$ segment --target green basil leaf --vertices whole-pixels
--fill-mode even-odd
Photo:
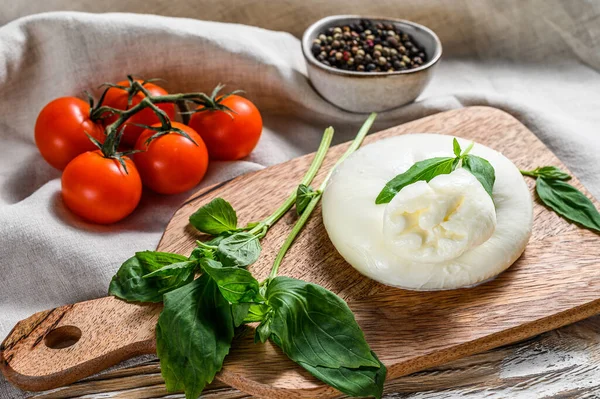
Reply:
[[[574,187],[564,181],[558,180],[548,180],[538,176],[536,183],[536,191],[542,202],[564,218],[570,221],[575,222],[595,232],[600,232],[600,214],[590,199]]]
[[[264,321],[271,309],[267,304],[261,303],[252,303],[248,310],[248,312],[244,320],[245,323],[260,322]]]
[[[145,251],[141,252],[137,252],[135,255],[144,265],[145,268],[150,271],[154,271],[171,264],[181,262],[188,260],[186,257],[181,255],[170,253],[154,251]]]
[[[230,303],[252,302],[262,300],[259,291],[259,283],[248,270],[235,267],[223,267],[219,262],[209,259],[203,259],[201,262],[202,269],[216,282],[221,293]]]
[[[455,171],[462,159],[463,158],[457,157],[455,158],[454,159],[452,163],[451,170],[451,171]]]
[[[271,337],[271,332],[272,318],[270,313],[266,317],[256,329],[254,340],[255,344],[259,342],[264,343]]]
[[[138,302],[161,302],[163,299],[163,293],[172,289],[176,289],[186,282],[179,279],[165,279],[161,278],[151,279],[145,279],[144,276],[168,265],[172,263],[178,263],[182,261],[186,261],[187,258],[181,255],[150,251],[139,252],[133,257],[124,262],[112,279],[109,286],[108,294],[127,301]]]
[[[217,256],[218,260],[225,266],[234,267],[243,267],[253,264],[258,258],[261,251],[261,247],[258,238],[252,234],[244,232],[234,234],[221,240],[218,245]]]
[[[195,248],[194,248],[188,259],[198,261],[205,258],[213,259],[214,255],[213,251],[210,250],[205,248],[197,247]]]
[[[197,261],[190,261],[180,262],[165,266],[151,273],[147,274],[142,277],[144,279],[157,279],[158,292],[162,294],[171,291],[191,282],[194,278],[197,265]]]
[[[334,368],[344,367],[357,368],[362,366],[379,367],[379,363],[373,355],[353,314],[344,301],[333,293],[318,285],[286,277],[276,277],[269,283],[266,293],[267,303],[273,310],[270,321],[270,331],[282,345],[282,349],[291,360],[315,366]]]
[[[460,157],[461,153],[461,148],[456,138],[453,138],[453,152],[456,157]]]
[[[190,224],[200,231],[212,235],[217,235],[229,231],[237,230],[237,215],[230,203],[221,198],[215,198],[209,203],[203,206],[190,216],[189,220]]]
[[[298,215],[301,215],[308,205],[314,196],[318,195],[318,192],[314,191],[312,187],[302,184],[300,184],[297,189],[296,196],[296,210]]]
[[[337,368],[328,368],[320,366],[314,366],[304,363],[298,363],[318,379],[337,389],[347,395],[355,397],[374,397],[380,399],[383,393],[383,387],[387,371],[386,367],[380,361],[380,368],[371,367],[349,368],[343,367]],[[376,358],[375,352],[370,353]]]
[[[228,354],[234,334],[234,327],[231,306],[221,294],[215,282],[206,274],[189,284],[164,295],[164,307],[161,313],[156,327],[157,353],[160,360],[161,372],[169,392],[185,390],[186,399],[197,399],[206,385],[213,381],[214,376],[222,367],[225,356]]]
[[[546,166],[542,167],[539,167],[529,172],[529,174],[535,176],[544,178],[548,180],[570,180],[571,176],[565,172],[558,168],[554,166]]]
[[[196,260],[186,260],[186,261],[174,263],[163,267],[159,269],[145,275],[141,277],[145,279],[151,278],[158,277],[168,278],[182,273],[183,272],[189,274],[193,272],[197,264]]]
[[[232,315],[235,328],[238,327],[245,322],[244,321],[248,314],[251,303],[232,303]]]
[[[438,157],[417,162],[405,172],[396,176],[387,183],[376,199],[376,204],[380,204],[389,203],[398,192],[403,188],[418,181],[424,181],[428,182],[436,176],[443,174],[448,174],[452,172],[452,168],[455,158],[447,157]]]
[[[495,171],[492,165],[486,160],[480,157],[473,155],[466,155],[463,159],[463,163],[462,167],[467,170],[477,178],[477,179],[482,185],[488,194],[493,198],[492,194],[493,190],[493,186],[495,182]]]

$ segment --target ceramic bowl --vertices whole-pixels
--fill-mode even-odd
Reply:
[[[328,101],[338,107],[348,111],[359,113],[384,111],[407,104],[415,100],[422,92],[431,80],[434,69],[442,54],[442,46],[440,40],[434,32],[425,26],[405,20],[342,15],[326,17],[316,22],[305,31],[302,40],[302,49],[307,66],[310,81],[319,94]],[[409,35],[424,48],[427,56],[427,62],[420,67],[408,70],[392,72],[359,72],[337,69],[323,64],[317,60],[311,51],[311,45],[314,39],[330,27],[348,25],[365,19],[372,21],[392,24]]]

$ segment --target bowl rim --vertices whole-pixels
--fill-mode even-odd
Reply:
[[[382,77],[417,73],[430,68],[436,64],[440,59],[442,55],[442,45],[440,39],[434,31],[427,27],[418,23],[402,19],[393,18],[352,15],[335,15],[320,19],[309,26],[303,33],[301,44],[303,54],[306,61],[311,64],[330,73],[345,76],[359,77],[363,78],[370,77]],[[313,33],[329,23],[344,19],[364,19],[379,22],[389,22],[407,25],[424,32],[432,37],[435,43],[435,47],[433,57],[426,63],[416,68],[401,71],[387,72],[367,72],[349,71],[335,68],[325,65],[316,59],[310,50],[309,38]]]

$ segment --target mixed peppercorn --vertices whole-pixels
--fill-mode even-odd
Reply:
[[[362,20],[358,23],[328,28],[313,41],[311,48],[312,53],[321,63],[338,69],[361,72],[392,72],[412,69],[423,65],[427,60],[425,50],[409,35],[390,23],[377,23],[367,20]]]

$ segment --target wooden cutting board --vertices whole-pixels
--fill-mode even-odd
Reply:
[[[474,288],[439,292],[412,292],[385,286],[362,276],[346,263],[331,244],[323,227],[319,209],[314,214],[283,262],[280,273],[320,284],[337,293],[348,302],[373,349],[388,368],[388,380],[471,354],[518,341],[600,313],[600,236],[569,223],[535,201],[533,233],[525,253],[510,269],[492,281]],[[154,329],[161,305],[128,304],[110,296],[38,313],[18,323],[0,347],[0,367],[8,380],[22,389],[43,390],[71,383],[131,357],[155,352]],[[200,206],[219,196],[231,202],[240,217],[240,224],[264,218],[274,210],[297,185],[312,159],[311,154],[200,191],[185,202],[171,219],[157,249],[189,255],[196,239],[205,238],[188,225],[188,217]],[[523,170],[543,165],[565,167],[528,129],[507,113],[489,107],[471,107],[438,114],[367,136],[366,143],[405,133],[434,132],[471,139],[500,151]],[[292,362],[273,344],[253,344],[253,330],[247,328],[237,337],[218,379],[252,395],[268,398],[328,398],[340,393],[322,384]],[[273,228],[262,242],[264,255],[250,268],[259,280],[267,275],[277,250],[296,219],[294,212],[290,212]],[[332,148],[315,182],[319,183],[345,148],[345,144]],[[570,182],[589,195],[577,180]],[[534,180],[526,179],[533,194]]]

